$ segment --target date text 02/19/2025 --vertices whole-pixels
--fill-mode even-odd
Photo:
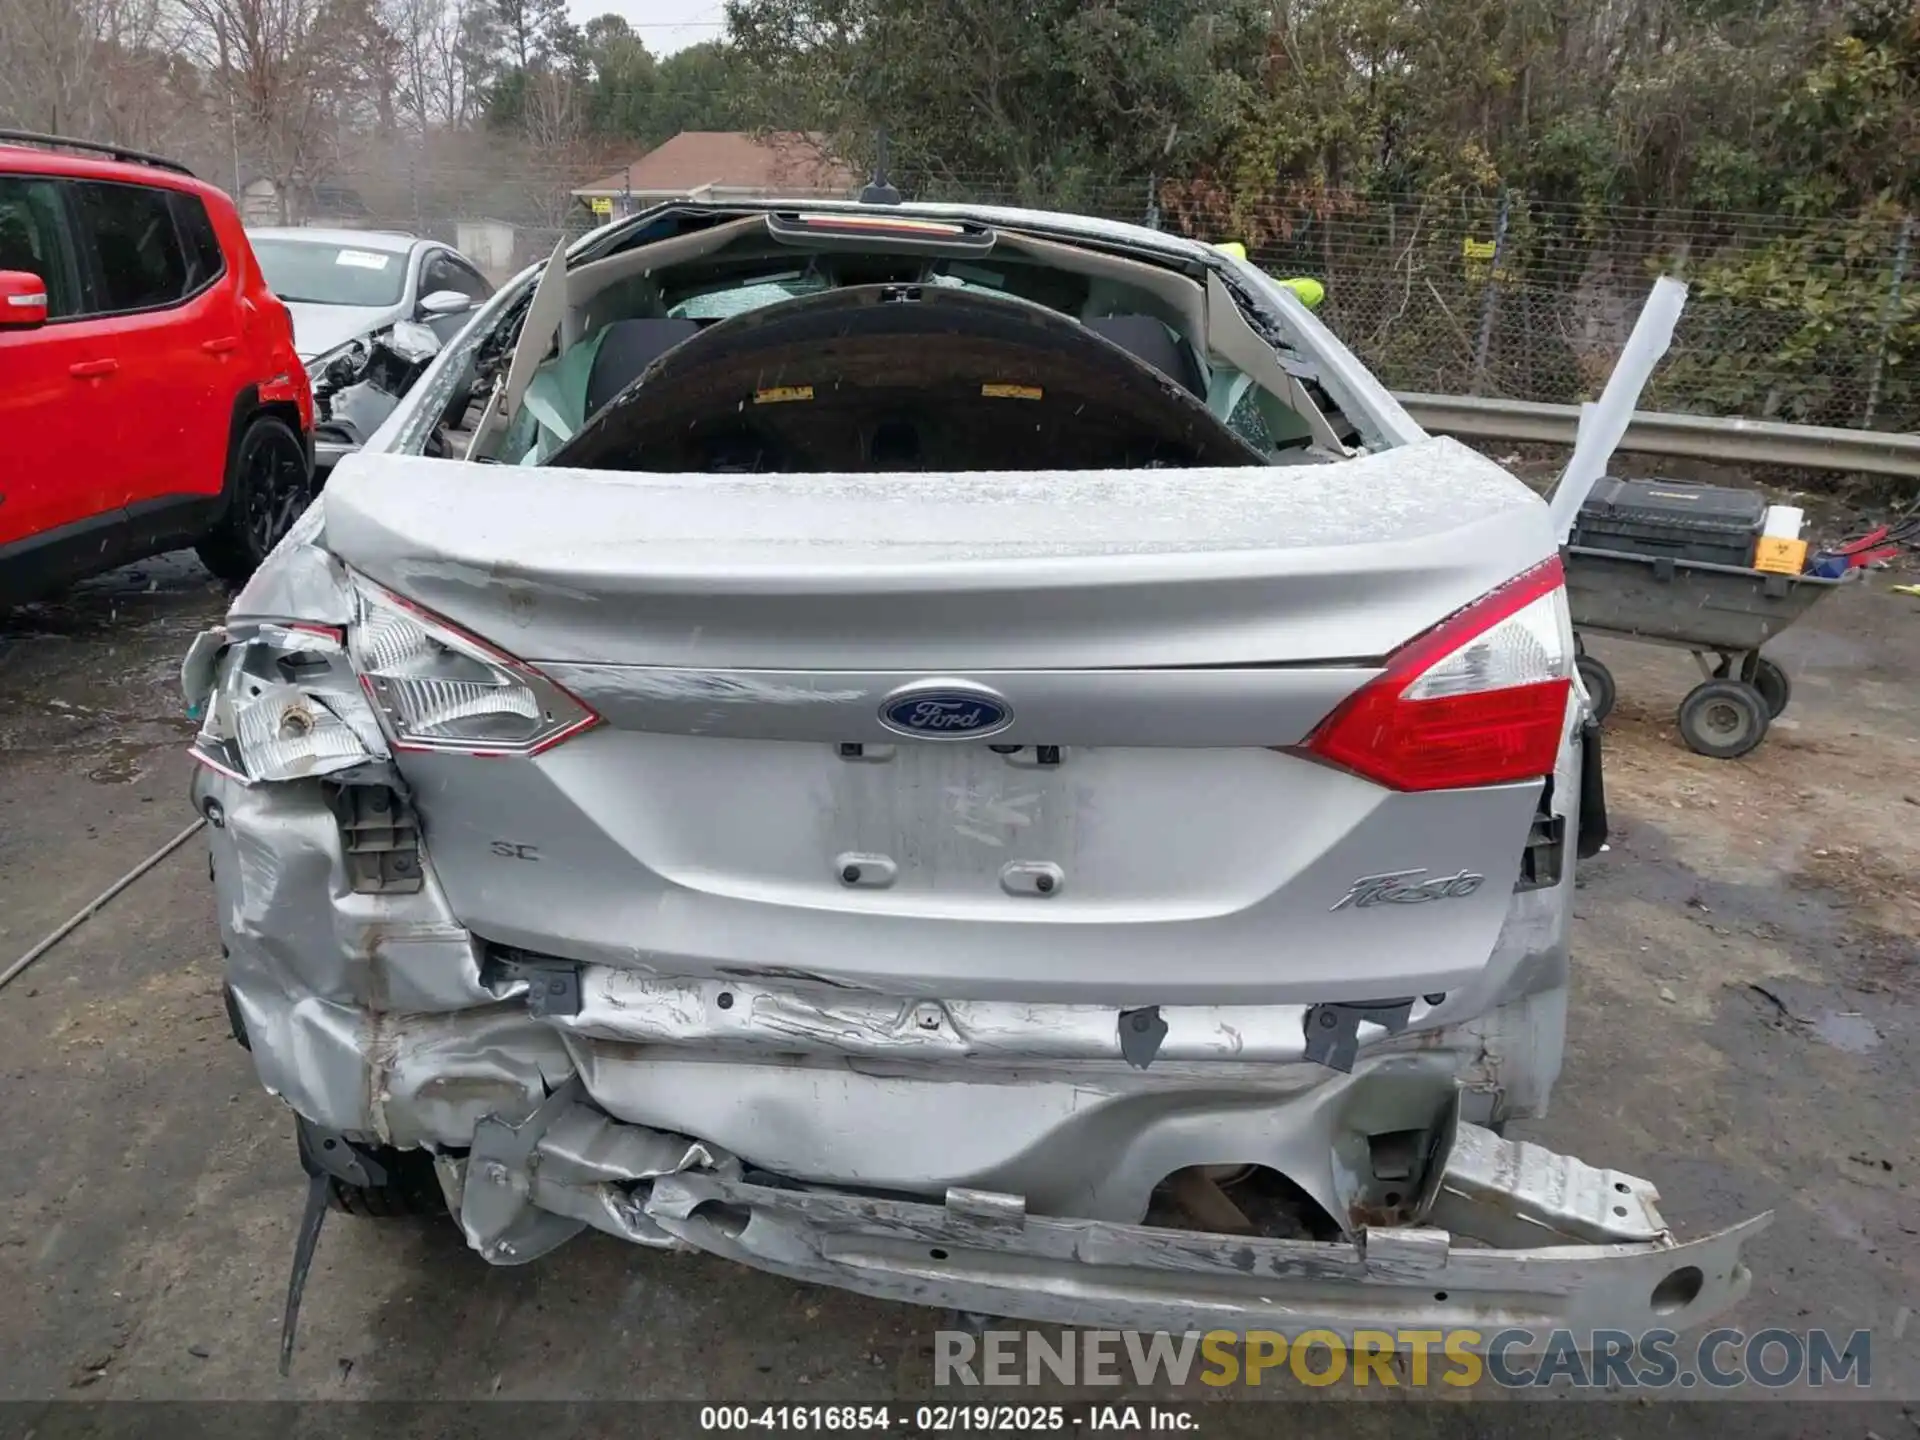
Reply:
[[[1146,1431],[1178,1432],[1198,1429],[1197,1418],[1189,1409],[1171,1407],[1122,1405],[1068,1406],[1059,1405],[905,1404],[780,1404],[772,1405],[702,1406],[698,1423],[702,1432],[898,1432],[923,1434],[1100,1431],[1127,1433]]]

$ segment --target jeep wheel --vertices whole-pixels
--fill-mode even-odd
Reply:
[[[262,415],[250,422],[230,456],[226,508],[221,518],[196,547],[203,564],[219,578],[231,584],[244,583],[304,511],[315,493],[307,450],[292,428],[278,418]]]

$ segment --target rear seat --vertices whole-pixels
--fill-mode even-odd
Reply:
[[[1200,363],[1191,346],[1156,318],[1140,314],[1120,314],[1100,317],[1086,321],[1086,327],[1134,357],[1172,379],[1200,398],[1207,398],[1207,385]]]
[[[525,394],[522,415],[516,419],[516,433],[509,437],[509,448],[517,451],[521,464],[540,463],[645,371],[652,362],[700,330],[693,320],[670,318],[643,318],[614,321],[556,359],[546,361],[537,369]]]
[[[611,322],[604,330],[586,383],[584,413],[589,419],[643,373],[654,360],[699,332],[700,326],[689,318],[640,318]]]

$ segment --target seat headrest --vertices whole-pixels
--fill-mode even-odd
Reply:
[[[696,322],[685,318],[641,318],[616,321],[606,326],[586,384],[584,415],[591,417],[642,374],[654,360],[700,331]]]
[[[1198,359],[1189,345],[1158,320],[1148,315],[1124,314],[1099,317],[1085,322],[1088,328],[1144,363],[1166,375],[1197,396],[1205,397],[1206,384]]]

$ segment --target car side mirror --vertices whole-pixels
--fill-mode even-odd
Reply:
[[[38,275],[23,271],[0,271],[0,328],[34,328],[44,323],[48,314],[48,299],[44,281]]]
[[[421,315],[437,317],[460,314],[472,309],[474,305],[473,298],[461,292],[452,290],[441,290],[430,293],[421,299],[418,308]]]

